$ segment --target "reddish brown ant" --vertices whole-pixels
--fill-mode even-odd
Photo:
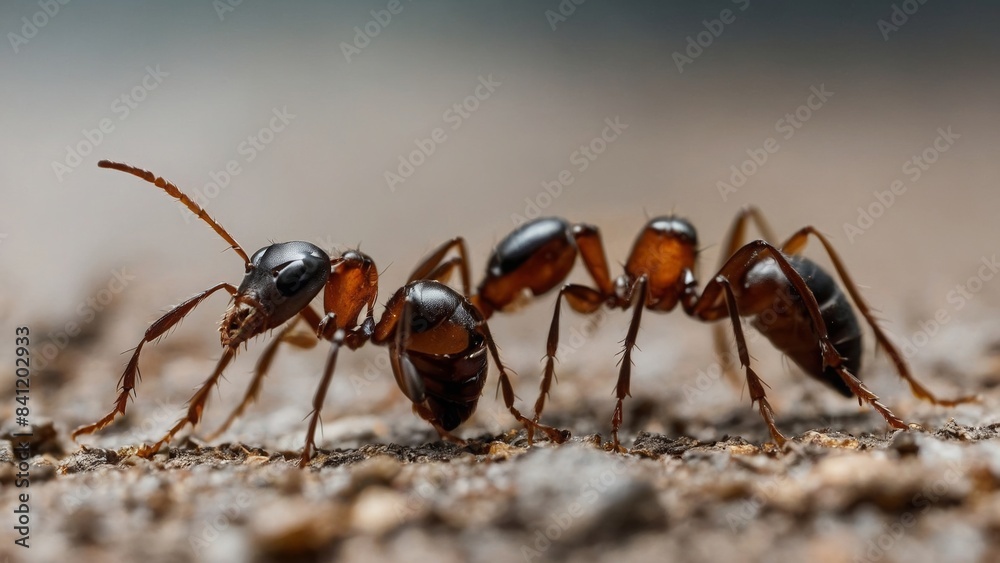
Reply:
[[[171,309],[148,328],[132,355],[119,382],[119,394],[112,410],[98,422],[75,429],[72,438],[102,429],[124,412],[139,375],[139,356],[143,346],[165,334],[211,294],[224,289],[233,299],[220,324],[223,354],[209,378],[198,389],[189,402],[187,413],[157,443],[139,448],[138,456],[150,457],[187,425],[197,426],[210,393],[241,344],[272,329],[285,325],[262,353],[243,400],[215,435],[222,431],[254,401],[279,344],[285,342],[298,347],[311,347],[321,338],[332,344],[314,400],[300,465],[305,467],[315,446],[314,436],[340,346],[356,349],[368,342],[388,346],[393,372],[400,388],[413,403],[413,411],[432,425],[442,437],[462,442],[449,433],[472,415],[485,384],[489,354],[500,371],[499,382],[507,409],[530,433],[539,428],[557,440],[561,432],[526,419],[514,406],[513,389],[485,320],[477,308],[456,291],[434,279],[447,273],[439,269],[427,280],[422,265],[390,299],[378,323],[373,313],[378,291],[378,272],[372,259],[359,251],[349,251],[334,259],[312,243],[297,241],[273,244],[259,250],[249,257],[235,239],[199,205],[168,181],[130,165],[100,160],[97,166],[131,173],[165,190],[213,228],[245,262],[246,275],[238,288],[223,282],[197,294]],[[304,340],[291,330],[298,321],[304,320],[316,337]],[[324,316],[320,316],[309,304],[324,289]]]
[[[846,297],[834,279],[812,261],[800,255],[811,235],[819,240],[859,311],[872,329],[878,345],[887,351],[900,377],[907,381],[914,395],[935,404],[951,406],[977,399],[968,396],[950,400],[937,398],[912,376],[904,359],[883,333],[829,241],[813,227],[803,227],[778,248],[763,239],[743,244],[747,220],[753,220],[767,240],[772,240],[769,228],[756,208],[746,208],[739,213],[728,235],[720,267],[699,296],[695,268],[698,251],[696,229],[686,220],[671,216],[650,219],[634,242],[622,275],[612,282],[598,228],[584,224],[573,225],[561,218],[540,218],[521,225],[496,245],[477,295],[470,298],[486,318],[524,298],[541,295],[567,280],[578,253],[596,287],[568,283],[559,291],[547,341],[546,360],[533,420],[538,423],[554,376],[554,361],[558,346],[560,307],[563,299],[578,313],[594,313],[603,306],[613,309],[633,309],[615,388],[616,404],[612,418],[612,447],[618,451],[623,401],[630,393],[631,358],[643,310],[670,312],[679,304],[688,315],[703,321],[730,319],[752,403],[756,403],[774,441],[781,446],[787,440],[776,427],[763,382],[752,368],[739,317],[750,317],[752,325],[808,374],[848,397],[855,396],[881,414],[892,428],[908,427],[857,378],[862,363],[861,327]],[[443,264],[465,261],[464,241],[456,239],[440,247],[425,269],[436,267],[451,246],[459,246],[463,255]],[[725,352],[724,332],[716,329],[716,350]],[[776,306],[779,296],[785,296],[780,307]],[[469,276],[463,263],[463,277]]]

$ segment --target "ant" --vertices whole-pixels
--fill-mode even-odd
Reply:
[[[388,347],[393,373],[399,387],[412,402],[414,413],[430,423],[444,439],[464,443],[449,432],[473,415],[485,384],[488,367],[487,351],[499,371],[499,388],[509,411],[531,433],[538,428],[558,440],[562,432],[529,420],[514,407],[514,391],[484,316],[463,295],[434,278],[447,276],[448,268],[429,271],[421,266],[389,300],[380,319],[375,322],[374,307],[378,291],[378,272],[372,258],[354,249],[334,258],[312,243],[296,241],[271,244],[248,256],[234,238],[198,204],[172,184],[148,171],[125,164],[103,160],[97,166],[130,173],[164,190],[204,221],[245,261],[245,276],[239,287],[221,282],[185,300],[152,323],[133,352],[118,385],[119,393],[112,410],[98,422],[75,429],[72,438],[98,431],[111,424],[118,415],[124,415],[129,398],[135,391],[142,346],[162,336],[212,294],[224,289],[233,298],[219,325],[223,353],[215,368],[189,401],[187,413],[157,443],[139,448],[138,455],[149,458],[188,424],[196,426],[200,420],[210,392],[238,351],[252,338],[285,325],[262,352],[243,400],[212,437],[220,435],[258,396],[264,377],[280,343],[311,349],[321,338],[331,342],[323,373],[314,397],[300,467],[308,465],[315,445],[314,437],[339,350],[345,345],[353,351],[368,342]],[[291,330],[303,320],[313,332],[305,338]],[[323,290],[323,317],[309,304]]]
[[[695,271],[698,241],[695,227],[682,217],[663,216],[650,219],[636,238],[622,273],[612,281],[598,228],[587,224],[573,224],[559,217],[545,217],[526,222],[497,244],[490,257],[487,273],[472,301],[486,317],[552,290],[567,279],[579,254],[594,285],[566,284],[559,291],[548,336],[544,370],[532,420],[538,423],[555,374],[554,361],[558,347],[560,308],[564,299],[575,312],[591,314],[603,307],[633,311],[625,340],[615,392],[616,404],[612,417],[612,449],[622,451],[618,434],[623,418],[623,400],[630,395],[631,358],[643,310],[666,313],[679,306],[691,317],[708,322],[730,319],[752,403],[756,403],[775,443],[781,446],[788,440],[778,429],[765,392],[765,382],[753,371],[740,317],[750,317],[752,325],[808,374],[849,398],[854,396],[882,415],[891,427],[907,429],[907,425],[858,379],[862,354],[862,329],[846,296],[835,280],[814,262],[800,255],[811,235],[819,240],[856,307],[872,330],[879,346],[886,350],[898,373],[917,397],[937,405],[951,406],[977,400],[975,396],[941,400],[914,378],[902,356],[886,337],[828,239],[813,227],[803,227],[778,248],[767,240],[775,240],[760,211],[750,206],[740,211],[728,233],[719,269],[699,295]],[[464,242],[459,238],[443,245],[435,255],[440,262],[450,246],[459,246],[462,255],[444,264],[465,260]],[[744,243],[747,221],[755,223],[765,239]],[[715,325],[715,347],[720,356],[727,350],[722,325]],[[469,276],[463,264],[464,280]]]

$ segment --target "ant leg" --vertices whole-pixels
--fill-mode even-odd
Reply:
[[[612,424],[613,450],[623,453],[627,452],[620,445],[618,432],[623,420],[623,415],[622,411],[624,398],[630,396],[630,380],[632,364],[631,355],[632,350],[635,346],[642,313],[645,306],[647,295],[647,279],[644,274],[633,284],[628,297],[630,301],[637,288],[639,293],[634,304],[633,316],[624,342],[619,374],[615,389],[616,399],[616,406],[612,418]]]
[[[514,405],[516,396],[506,370],[500,358],[497,346],[486,321],[484,319],[480,325],[484,335],[487,346],[499,371],[498,388],[502,393],[505,405],[512,415],[527,431],[529,444],[531,444],[535,430],[542,430],[552,442],[561,443],[567,439],[567,432],[530,420],[523,416]]]
[[[715,279],[723,287],[741,364],[746,370],[746,379],[750,394],[752,406],[755,402],[761,415],[767,425],[773,439],[778,446],[783,446],[787,440],[776,427],[773,410],[766,397],[765,389],[766,385],[753,370],[750,364],[750,358],[739,315],[737,302],[730,283],[725,277],[720,276]]]
[[[746,225],[748,221],[752,221],[765,241],[772,242],[776,240],[773,231],[759,209],[754,206],[745,206],[738,212],[731,225],[730,229],[725,236],[723,246],[723,253],[720,257],[719,267],[725,264],[728,258],[741,248],[746,243]]]
[[[559,324],[561,303],[564,297],[575,311],[586,314],[593,313],[600,308],[604,300],[603,296],[596,290],[582,285],[568,284],[561,289],[557,299],[547,341],[546,361],[542,379],[540,383],[540,392],[534,406],[533,422],[538,423],[544,407],[546,398],[549,394],[552,381],[555,375],[554,366],[559,340]]]
[[[143,338],[136,347],[119,381],[118,387],[120,391],[112,411],[95,423],[77,428],[71,433],[71,438],[75,440],[80,434],[90,434],[107,426],[114,420],[116,416],[125,414],[128,401],[136,386],[136,380],[140,376],[138,364],[139,356],[144,344],[160,337],[177,324],[189,313],[206,298],[220,289],[224,289],[232,295],[236,294],[236,288],[229,283],[221,283],[193,296],[173,308],[152,324],[146,331]]]
[[[581,258],[590,276],[594,281],[597,288],[604,297],[614,295],[614,288],[611,279],[600,232],[597,227],[587,224],[578,224],[573,226],[573,235],[580,253]]]
[[[320,421],[320,416],[327,392],[333,376],[336,361],[339,350],[343,343],[345,332],[339,328],[334,334],[331,340],[331,348],[325,366],[323,375],[313,400],[313,406],[307,431],[305,443],[299,465],[302,469],[308,465],[312,451],[315,447],[315,434],[316,428]]]
[[[729,280],[742,279],[748,270],[764,255],[774,259],[785,277],[802,298],[803,305],[810,318],[813,330],[818,342],[822,356],[822,368],[830,367],[836,370],[844,382],[859,399],[867,403],[882,416],[891,427],[906,429],[906,424],[887,407],[881,403],[879,398],[843,366],[843,361],[829,337],[818,303],[815,297],[801,276],[777,248],[763,240],[758,240],[749,243],[736,252],[721,269],[717,275]],[[712,308],[723,289],[721,284],[714,280],[707,285],[697,303],[689,313],[697,318],[705,318],[712,313]]]
[[[447,283],[455,267],[462,266],[465,264],[464,260],[460,257],[453,257],[440,263],[435,269],[422,278],[418,279],[438,281],[442,283]],[[465,297],[469,297],[466,293]]]
[[[164,444],[169,442],[177,433],[190,423],[192,426],[196,426],[201,417],[212,387],[216,385],[223,371],[235,355],[237,347],[227,347],[224,352],[211,376],[205,381],[190,400],[187,415],[176,423],[167,434],[152,446],[142,446],[137,453],[138,456],[148,458],[157,452]]]
[[[878,345],[885,350],[891,359],[899,376],[908,383],[914,396],[937,405],[954,406],[963,403],[978,401],[978,396],[965,396],[952,399],[940,399],[915,379],[903,357],[897,349],[889,340],[878,324],[869,306],[863,299],[855,283],[848,273],[841,259],[825,236],[810,225],[801,229],[789,238],[781,247],[782,251],[789,254],[799,254],[804,248],[810,235],[816,236],[826,251],[852,299],[874,333]]]
[[[255,366],[254,375],[247,389],[241,402],[231,413],[225,421],[218,429],[206,436],[205,441],[213,441],[228,429],[235,420],[244,413],[246,408],[258,399],[263,380],[269,369],[278,349],[282,343],[287,343],[297,348],[306,349],[312,348],[317,342],[315,335],[311,334],[291,331],[297,324],[300,317],[296,316],[266,346],[259,357]],[[311,326],[318,325],[319,317],[310,307],[300,313],[301,317],[305,317]]]
[[[467,247],[463,237],[456,237],[442,244],[417,265],[407,283],[419,280],[428,279],[438,280],[445,279],[455,265],[459,265],[462,281],[463,296],[469,297],[471,287]],[[453,248],[457,248],[460,255],[443,264],[444,256]]]
[[[728,359],[729,344],[726,339],[725,326],[716,324],[712,327],[713,331],[713,343],[715,350],[716,356],[725,376],[734,386],[738,385],[739,377],[733,363]]]
[[[743,206],[734,219],[724,239],[720,256],[719,269],[725,264],[726,260],[745,244],[747,222],[752,221],[764,240],[771,242],[775,241],[773,232],[760,210],[754,206]],[[713,325],[713,341],[717,357],[728,379],[735,385],[739,385],[739,374],[733,363],[725,360],[729,349],[724,325]]]

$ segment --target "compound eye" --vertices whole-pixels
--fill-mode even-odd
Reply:
[[[297,260],[288,263],[274,270],[276,287],[281,294],[286,297],[291,297],[301,290],[308,282],[315,268],[312,268],[302,260]]]

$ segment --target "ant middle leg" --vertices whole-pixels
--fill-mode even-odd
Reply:
[[[642,313],[647,299],[647,279],[644,274],[632,285],[627,299],[631,301],[634,296],[636,301],[632,304],[633,310],[633,315],[624,343],[619,374],[615,387],[616,405],[612,418],[612,449],[622,453],[626,451],[620,445],[619,430],[623,420],[623,400],[630,395],[630,380],[632,364],[631,356],[632,350],[635,346]],[[638,296],[634,295],[638,290]]]
[[[889,340],[873,315],[870,307],[862,297],[856,284],[848,273],[840,257],[826,237],[812,226],[807,226],[794,233],[781,247],[782,252],[794,255],[802,252],[811,234],[818,239],[832,262],[847,291],[872,330],[879,346],[884,349],[889,356],[899,376],[908,383],[914,396],[937,405],[950,406],[977,401],[978,396],[964,396],[952,399],[943,399],[936,396],[913,376],[905,360],[900,352]]]

